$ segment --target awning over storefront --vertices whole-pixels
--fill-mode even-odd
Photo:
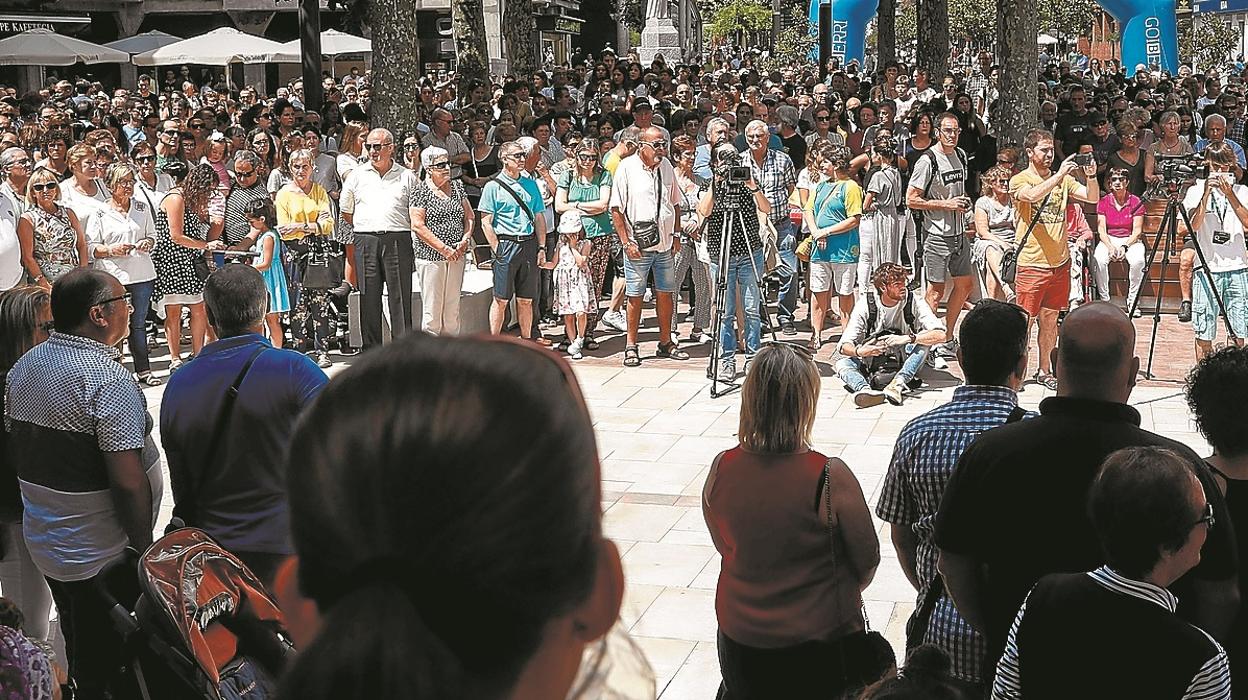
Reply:
[[[88,27],[92,23],[89,16],[52,15],[17,13],[0,13],[0,37],[21,33],[33,29],[45,29],[62,34],[74,34]]]

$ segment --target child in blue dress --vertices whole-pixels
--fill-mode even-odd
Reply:
[[[276,216],[273,204],[266,199],[252,202],[244,212],[252,231],[258,235],[251,251],[259,253],[258,257],[252,259],[252,265],[263,275],[269,295],[269,308],[266,319],[270,339],[274,347],[281,348],[283,344],[283,331],[281,315],[290,311],[290,303],[286,276],[282,262],[284,247],[275,227]]]

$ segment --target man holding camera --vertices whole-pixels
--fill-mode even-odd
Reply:
[[[780,279],[778,306],[778,320],[785,336],[796,335],[794,320],[797,304],[797,286],[795,282],[797,263],[795,252],[798,231],[789,216],[789,199],[796,186],[796,175],[792,161],[786,153],[769,148],[769,133],[766,123],[760,120],[753,120],[746,126],[746,141],[749,149],[747,159],[754,180],[763,191],[770,204],[770,219],[777,233],[777,244],[782,265],[777,269]],[[766,299],[761,298],[761,304],[765,309]]]
[[[1066,158],[1055,172],[1050,169],[1055,156],[1054,134],[1044,129],[1031,129],[1025,137],[1024,145],[1029,161],[1028,168],[1011,179],[1009,188],[1018,212],[1016,238],[1018,243],[1015,288],[1018,303],[1038,324],[1039,359],[1036,380],[1051,390],[1056,390],[1057,380],[1051,369],[1052,351],[1057,344],[1057,315],[1069,305],[1071,259],[1067,240],[1066,219],[1067,204],[1070,199],[1085,203],[1097,203],[1099,199],[1095,160],[1091,154],[1084,154],[1086,163],[1077,165],[1076,154]],[[1087,185],[1075,179],[1071,174],[1081,169]]]
[[[715,164],[712,183],[703,193],[696,211],[706,222],[704,228],[711,265],[712,282],[718,285],[722,279],[725,286],[719,332],[720,356],[719,379],[726,382],[734,381],[736,374],[735,358],[737,338],[734,328],[738,291],[743,298],[745,352],[747,365],[761,345],[760,295],[759,291],[765,260],[759,229],[760,221],[758,214],[771,215],[771,203],[753,178],[753,172],[750,168],[744,182],[735,181],[733,169],[742,167],[741,157],[731,143],[725,142],[716,147],[712,154]],[[724,245],[728,246],[727,265],[721,268],[722,254]],[[723,240],[731,228],[730,240]]]
[[[972,285],[971,245],[966,235],[966,217],[973,204],[966,188],[969,172],[967,155],[956,146],[961,130],[958,117],[946,111],[937,118],[938,144],[916,159],[907,194],[907,204],[910,209],[923,212],[923,270],[927,286],[925,297],[928,308],[935,310],[944,296],[947,281],[952,285],[946,309],[946,338],[933,349],[934,364],[941,370],[947,365],[947,360],[956,356],[957,346],[953,333],[962,308],[969,296]]]
[[[1209,147],[1216,144],[1224,144],[1232,150],[1235,158],[1231,170],[1236,182],[1240,181],[1248,164],[1242,146],[1234,140],[1227,138],[1227,119],[1220,114],[1214,113],[1205,118],[1204,127],[1206,138],[1198,139],[1194,147],[1197,154],[1206,155]],[[1190,322],[1192,318],[1193,277],[1197,252],[1189,235],[1181,251],[1179,269],[1180,291],[1182,299],[1178,316],[1179,322]]]
[[[886,401],[901,406],[908,383],[917,376],[928,353],[928,347],[945,340],[945,328],[925,301],[909,292],[907,285],[907,270],[896,263],[887,262],[880,265],[871,276],[873,290],[864,288],[846,326],[839,349],[842,355],[835,368],[837,374],[854,395],[855,404],[861,408],[876,406]],[[873,388],[873,379],[885,385],[882,391]],[[885,378],[882,373],[889,369],[893,376]]]
[[[674,294],[679,290],[679,282],[675,277],[674,253],[679,251],[679,240],[672,235],[679,226],[681,193],[677,187],[675,171],[666,156],[667,142],[661,129],[652,126],[642,131],[637,157],[623,160],[617,168],[611,193],[610,208],[613,225],[624,252],[624,267],[627,301],[627,323],[624,365],[632,368],[640,364],[637,337],[642,311],[642,301],[649,274],[654,273],[659,336],[657,357],[684,360],[690,356],[671,339]]]
[[[1202,253],[1218,297],[1222,302],[1229,322],[1241,347],[1248,332],[1248,253],[1245,249],[1244,231],[1248,224],[1248,187],[1235,183],[1233,170],[1234,154],[1228,142],[1209,145],[1205,150],[1209,171],[1208,177],[1197,181],[1187,192],[1183,204],[1190,216],[1197,245]],[[1203,272],[1193,284],[1192,323],[1195,334],[1195,351],[1197,361],[1210,352],[1217,332],[1220,311],[1217,301],[1212,298],[1208,277]]]

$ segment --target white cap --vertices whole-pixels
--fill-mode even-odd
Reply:
[[[560,219],[558,226],[558,232],[561,234],[567,234],[581,232],[583,231],[583,224],[581,220],[581,216],[579,212],[572,211],[564,214]]]

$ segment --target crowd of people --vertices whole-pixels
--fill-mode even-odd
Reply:
[[[724,561],[716,598],[723,697],[1061,697],[1070,668],[1083,664],[1102,695],[1230,698],[1231,673],[1248,649],[1238,615],[1243,581],[1233,523],[1244,508],[1234,420],[1248,375],[1242,348],[1213,351],[1218,325],[1248,334],[1244,89],[1240,77],[1048,62],[1037,86],[1042,106],[1022,144],[999,143],[991,128],[999,71],[986,51],[943,77],[890,61],[869,75],[856,64],[756,69],[749,54],[702,68],[605,53],[594,59],[491,82],[413,82],[421,101],[406,130],[372,116],[370,72],[325,79],[323,105],[305,105],[300,80],[268,95],[215,82],[160,89],[145,75],[133,90],[64,80],[33,94],[0,93],[0,371],[4,371],[4,473],[0,475],[0,592],[25,614],[24,624],[0,626],[0,673],[12,657],[44,659],[26,670],[28,696],[124,697],[117,674],[129,653],[96,589],[113,561],[151,543],[165,477],[143,388],[167,382],[157,419],[177,519],[216,538],[276,593],[301,653],[284,681],[284,697],[563,697],[597,697],[612,674],[576,674],[583,651],[619,655],[620,557],[601,531],[600,484],[592,427],[566,362],[595,354],[607,332],[623,337],[623,364],[637,367],[647,305],[653,302],[657,357],[688,361],[691,344],[712,344],[716,380],[743,380],[740,445],[717,458],[704,487],[704,517]],[[879,544],[863,491],[848,464],[809,449],[824,358],[861,407],[903,403],[926,366],[943,369],[956,357],[965,380],[950,403],[909,423],[898,439],[878,507],[917,599],[907,646],[916,649],[915,673],[889,679],[893,652],[862,616],[861,596],[879,564]],[[1179,203],[1192,222],[1180,245],[1180,320],[1191,322],[1199,364],[1189,379],[1189,401],[1216,454],[1206,462],[1182,445],[1142,430],[1128,400],[1138,372],[1134,333],[1159,200]],[[470,265],[493,278],[488,318],[467,320],[460,299]],[[1018,408],[1016,395],[1029,380],[1056,391],[1034,416]],[[454,339],[470,321],[521,339]],[[370,352],[332,383],[323,370],[361,348]],[[164,336],[169,372],[154,371],[151,352]],[[1093,630],[1072,641],[1065,618]],[[1119,274],[1127,294],[1109,300]],[[62,635],[48,629],[53,604]]]

